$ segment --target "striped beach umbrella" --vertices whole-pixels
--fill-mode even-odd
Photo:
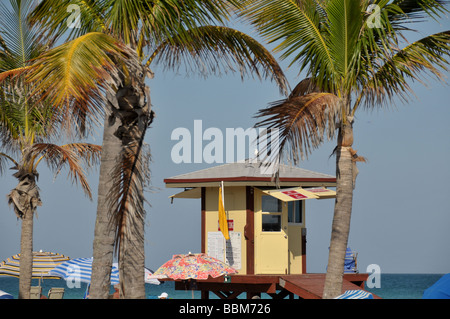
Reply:
[[[1,290],[0,291],[0,299],[14,299],[14,297],[10,294]]]
[[[145,283],[153,284],[156,285],[160,285],[161,282],[158,280],[151,277],[153,274],[153,272],[149,269],[145,267],[144,268],[144,277]],[[116,262],[112,264],[113,266],[118,268],[118,263]]]
[[[362,290],[346,290],[345,293],[334,298],[335,299],[373,299],[373,295],[370,293],[366,291]]]
[[[93,258],[92,257],[88,258],[76,258],[62,263],[50,271],[50,274],[68,280],[72,280],[74,281],[79,280],[80,282],[91,283],[92,266]],[[117,263],[112,263],[111,280],[111,284],[114,285],[119,283],[119,272]],[[149,269],[145,268],[145,282],[152,284],[158,285],[161,283],[159,281],[150,277],[152,274]]]
[[[88,258],[77,258],[66,261],[60,264],[50,271],[51,275],[68,280],[89,283],[91,282],[92,268],[93,257]],[[111,274],[111,284],[114,285],[119,283],[119,271],[117,267],[113,264]]]
[[[58,277],[53,276],[49,275],[50,270],[51,270],[60,264],[71,259],[68,257],[57,253],[49,252],[44,252],[40,251],[38,252],[33,252],[33,259],[32,278],[39,279],[39,278],[54,279],[58,279]],[[0,275],[7,276],[20,277],[20,253],[4,260],[0,264]]]

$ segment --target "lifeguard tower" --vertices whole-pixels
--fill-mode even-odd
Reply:
[[[284,294],[296,294],[301,296],[302,292],[293,287],[289,289],[291,282],[286,280],[306,274],[306,239],[305,200],[312,200],[334,198],[336,194],[332,188],[336,186],[336,177],[288,165],[280,165],[279,180],[277,184],[258,162],[241,162],[226,164],[164,179],[167,188],[184,188],[184,191],[171,196],[172,200],[179,198],[201,198],[201,251],[227,263],[238,271],[238,275],[231,276],[231,282],[225,283],[223,279],[198,281],[197,289],[202,290],[202,298],[208,298],[209,291],[213,291],[222,298],[230,298],[246,291],[248,297],[265,292],[275,296],[278,289],[284,290]],[[224,203],[230,240],[226,240],[219,228],[218,217],[219,188],[223,185]],[[360,277],[356,283],[361,285]],[[179,285],[179,289],[185,289]]]

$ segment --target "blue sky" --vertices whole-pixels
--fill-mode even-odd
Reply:
[[[354,125],[355,135],[354,149],[368,159],[368,163],[359,164],[359,175],[356,183],[349,246],[358,252],[358,269],[364,273],[368,264],[379,264],[382,273],[450,273],[450,256],[448,248],[450,241],[450,207],[447,183],[450,179],[448,160],[450,156],[449,86],[432,80],[427,88],[418,83],[412,85],[417,98],[407,105],[399,103],[395,107],[367,112],[359,111]],[[216,127],[225,132],[226,128],[249,128],[255,124],[254,114],[270,102],[282,98],[274,83],[250,79],[241,80],[238,75],[226,75],[204,79],[197,76],[186,77],[181,67],[179,74],[154,67],[156,77],[148,82],[151,89],[152,102],[157,118],[145,138],[152,151],[152,190],[145,195],[151,206],[147,206],[146,231],[146,266],[155,269],[177,253],[200,252],[200,200],[180,199],[171,204],[168,197],[179,190],[165,189],[164,178],[205,168],[216,164],[174,164],[171,158],[171,149],[178,142],[170,140],[173,129],[184,127],[193,131],[194,120],[202,120],[203,128]],[[34,249],[58,252],[74,258],[91,256],[97,202],[87,200],[79,186],[72,185],[63,172],[55,179],[42,164],[39,181],[43,206],[38,208],[38,216],[34,224]],[[308,201],[306,205],[307,243],[307,272],[325,272],[333,213],[334,200]],[[21,224],[7,205],[6,195],[17,183],[8,172],[0,178],[0,200],[0,261],[19,252]],[[335,159],[329,157],[335,145],[334,139],[313,152],[299,167],[335,175]],[[420,29],[422,35],[450,29],[448,18],[440,24],[430,23]],[[282,62],[292,88],[302,77],[295,68],[286,71],[286,63]],[[88,177],[95,196],[98,182],[98,170],[93,170]],[[93,142],[101,144],[101,135],[93,137]]]

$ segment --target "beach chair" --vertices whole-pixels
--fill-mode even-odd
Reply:
[[[30,292],[30,299],[39,299],[41,298],[42,288],[41,286],[32,286]]]
[[[48,295],[48,299],[63,299],[64,291],[65,291],[64,288],[55,288],[55,287],[50,289]]]
[[[359,273],[358,269],[357,268],[357,256],[358,254],[350,249],[351,248],[347,247],[346,252],[344,263],[344,273]]]
[[[356,273],[360,272],[357,270],[357,253],[352,251],[350,248],[347,248],[345,258],[344,273]]]

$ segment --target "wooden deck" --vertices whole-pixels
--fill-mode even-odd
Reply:
[[[180,290],[200,290],[202,293],[202,299],[209,299],[209,293],[211,292],[223,299],[233,299],[243,293],[246,293],[246,298],[250,299],[255,296],[265,293],[276,299],[288,297],[293,299],[295,294],[299,299],[321,299],[325,280],[325,274],[303,274],[301,275],[235,275],[231,276],[231,282],[224,282],[224,277],[214,278],[209,278],[208,280],[188,281],[175,281],[175,289]],[[369,274],[344,274],[344,279],[342,293],[347,290],[364,289],[364,284]],[[374,298],[380,298],[374,294]]]
[[[298,296],[302,299],[321,299],[322,297],[325,279],[325,274],[306,274],[299,276],[280,276],[280,286]],[[364,282],[367,278],[367,275],[363,274],[348,274],[344,275],[342,293],[348,290],[353,290],[364,289]],[[378,296],[374,296],[374,298],[379,298]]]

